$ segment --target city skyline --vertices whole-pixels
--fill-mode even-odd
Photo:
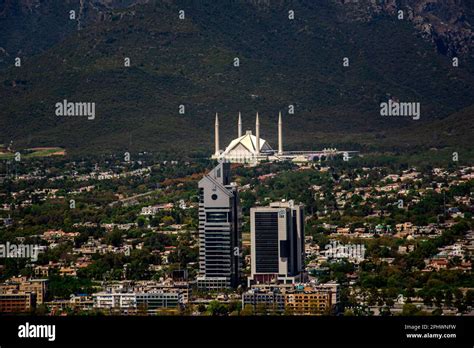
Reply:
[[[206,346],[326,345],[333,346],[427,345],[457,347],[471,344],[474,315],[474,127],[474,2],[455,0],[234,0],[230,1],[108,0],[8,0],[0,2],[0,348],[49,345]]]

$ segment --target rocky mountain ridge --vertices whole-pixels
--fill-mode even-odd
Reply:
[[[458,0],[324,0],[339,4],[345,20],[372,21],[381,15],[398,16],[398,10],[403,11],[403,20],[409,20],[425,39],[430,41],[439,53],[452,57],[469,55],[474,57],[474,33],[472,24],[474,9],[474,2]],[[7,45],[0,40],[0,50],[4,55],[25,54],[36,53],[62,40],[75,30],[79,30],[88,25],[103,21],[120,20],[123,16],[135,14],[134,7],[148,3],[157,2],[153,0],[62,0],[60,7],[54,8],[50,3],[39,0],[4,0],[0,5],[0,27],[5,26],[2,30],[4,35],[8,39],[9,34],[19,41],[24,40],[28,42],[30,37],[34,38],[36,33],[40,34],[44,31],[43,27],[49,18],[53,19],[59,24],[64,23],[69,11],[73,9],[76,13],[75,22],[72,26],[68,24],[63,30],[51,36],[50,41],[45,38],[35,40],[37,45],[27,45],[23,49],[18,42],[14,43],[6,39]],[[295,3],[285,0],[276,1],[260,0],[238,0],[255,5],[256,9],[261,10],[272,7],[289,8]],[[9,20],[14,20],[24,25],[9,25]],[[165,5],[171,1],[160,1]],[[299,0],[303,4],[306,0]],[[40,17],[46,18],[44,22]]]
[[[460,55],[474,55],[474,34],[472,24],[474,8],[474,2],[458,0],[339,0],[341,4],[346,6],[346,12],[350,18],[357,20],[362,20],[369,21],[380,15],[398,16],[401,10],[403,19],[411,22],[424,38],[430,41],[435,46],[439,53],[452,57]]]

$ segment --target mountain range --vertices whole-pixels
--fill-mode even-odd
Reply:
[[[0,6],[0,143],[13,142],[16,148],[36,146],[61,146],[73,153],[98,153],[116,151],[150,151],[208,155],[212,151],[214,114],[219,112],[223,144],[237,135],[237,112],[241,111],[245,129],[253,129],[255,113],[260,112],[261,136],[276,145],[278,111],[284,114],[285,149],[315,149],[322,146],[355,147],[379,149],[470,147],[473,133],[474,93],[474,58],[472,22],[474,6],[471,2],[454,0],[323,0],[277,1],[245,0],[223,1],[82,0],[78,1],[2,0]],[[380,116],[380,103],[389,99],[421,103],[421,119]],[[96,117],[92,120],[82,117],[57,117],[54,104],[64,100],[96,103]],[[21,58],[21,67],[15,67],[15,57]],[[124,66],[125,58],[130,58],[130,67]],[[453,58],[458,58],[459,66],[453,66]]]

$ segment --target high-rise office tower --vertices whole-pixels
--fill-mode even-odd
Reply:
[[[267,283],[278,283],[289,284],[303,281],[304,273],[304,218],[303,205],[295,205],[292,200],[287,202],[284,201],[272,203],[267,207],[257,207],[251,208],[250,214],[251,224],[251,276],[248,280],[248,285]]]
[[[239,200],[237,186],[230,182],[230,163],[220,163],[208,174],[199,181],[199,266],[198,287],[211,290],[233,287],[237,286],[239,281],[241,264],[241,241]]]

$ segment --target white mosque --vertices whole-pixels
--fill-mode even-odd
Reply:
[[[256,133],[254,136],[251,130],[247,130],[245,134],[242,134],[242,122],[241,115],[239,112],[238,125],[238,137],[230,142],[230,143],[224,151],[220,151],[219,138],[219,121],[218,116],[216,113],[215,128],[215,151],[212,158],[222,160],[233,163],[257,163],[263,160],[268,160],[275,155],[275,152],[266,140],[260,137],[260,130],[259,117],[257,112],[256,119]],[[279,153],[282,153],[282,127],[281,112],[279,118]]]
[[[240,112],[239,111],[238,124],[238,137],[231,141],[224,151],[220,150],[219,131],[219,119],[216,112],[215,125],[215,150],[211,158],[232,163],[241,163],[256,164],[262,161],[275,161],[290,160],[294,162],[307,162],[312,161],[316,158],[320,159],[338,155],[342,155],[346,158],[349,158],[349,153],[354,153],[354,151],[339,151],[333,148],[320,151],[299,151],[283,152],[283,125],[281,112],[279,113],[278,124],[278,150],[274,150],[266,140],[260,137],[260,125],[258,112],[256,115],[255,130],[255,135],[253,135],[251,130],[247,130],[245,134],[242,134],[242,121]]]

